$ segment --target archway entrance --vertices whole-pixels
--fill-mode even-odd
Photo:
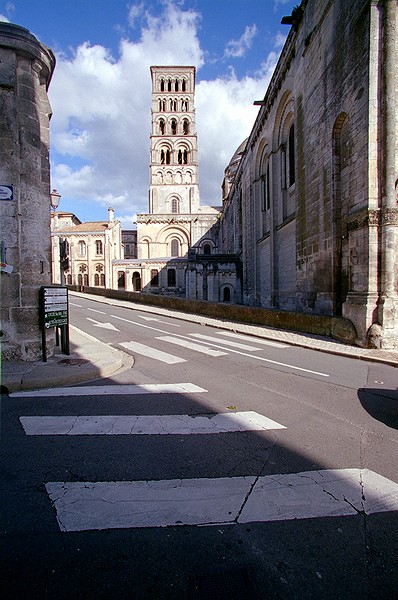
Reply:
[[[139,272],[134,272],[132,278],[132,283],[134,292],[135,291],[141,291],[141,277]]]

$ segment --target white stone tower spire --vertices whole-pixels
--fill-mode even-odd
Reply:
[[[150,174],[149,213],[155,215],[190,214],[199,212],[198,162],[194,99],[195,93],[195,78],[196,70],[194,66],[151,66],[152,84],[152,127],[150,139]]]

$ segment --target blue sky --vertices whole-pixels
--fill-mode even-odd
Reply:
[[[107,220],[107,207],[113,207],[124,228],[132,228],[136,213],[148,212],[151,80],[149,69],[150,65],[195,65],[197,69],[196,108],[199,155],[199,181],[202,204],[219,205],[221,201],[221,186],[224,169],[238,146],[249,134],[258,110],[252,102],[263,97],[289,28],[280,24],[282,16],[290,14],[300,0],[0,0],[0,20],[7,20],[27,28],[56,54],[57,64],[49,91],[53,114],[51,122],[51,183],[62,195],[60,209],[73,212],[82,220]]]

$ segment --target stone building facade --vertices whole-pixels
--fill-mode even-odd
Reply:
[[[0,25],[0,207],[1,241],[1,355],[3,360],[36,360],[42,357],[42,337],[39,320],[39,287],[51,283],[49,125],[51,113],[47,92],[55,65],[55,59],[53,53],[24,28],[3,21]],[[46,342],[48,355],[52,354],[54,347],[53,337],[49,334]]]
[[[122,238],[120,221],[115,220],[113,208],[108,208],[108,221],[88,222],[81,223],[79,219],[71,213],[56,211],[51,214],[51,227],[53,266],[52,279],[54,283],[60,283],[68,285],[99,287],[114,289],[118,287],[117,275],[114,271],[112,264],[123,256],[122,251]],[[61,245],[66,242],[67,244],[63,253],[61,251]],[[66,259],[62,265],[62,253]]]
[[[217,260],[217,223],[221,207],[201,206],[199,192],[198,151],[195,111],[195,66],[151,66],[152,86],[152,122],[150,140],[149,212],[137,215],[137,260],[125,258],[113,262],[115,277],[126,290],[177,295],[217,301],[221,298],[236,298],[235,286],[231,284],[236,267],[234,259],[223,257],[220,266]]]
[[[398,346],[398,182],[397,54],[398,10],[396,0],[305,0],[284,21],[292,26],[269,86],[260,105],[259,112],[249,137],[238,151],[226,172],[223,188],[223,209],[220,222],[219,251],[239,253],[242,259],[243,304],[323,315],[345,316],[356,328],[356,344],[392,348]]]

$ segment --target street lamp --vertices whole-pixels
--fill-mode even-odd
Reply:
[[[58,208],[60,201],[61,196],[57,190],[55,189],[54,188],[50,195],[50,206],[53,211],[54,211]]]

